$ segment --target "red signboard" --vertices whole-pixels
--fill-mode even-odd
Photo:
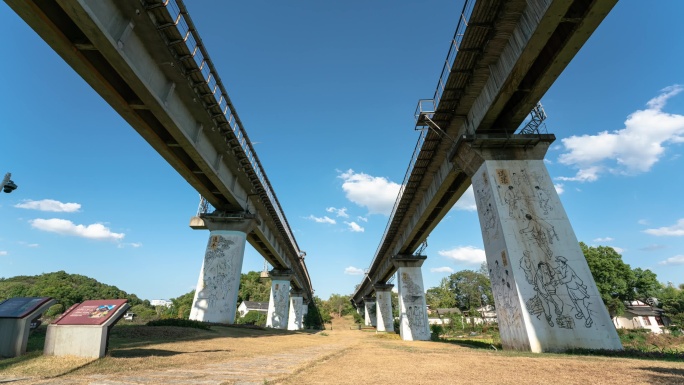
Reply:
[[[24,318],[44,304],[53,299],[49,297],[17,297],[8,299],[0,303],[0,318]]]
[[[125,299],[114,299],[112,300],[89,300],[77,305],[73,306],[69,309],[59,318],[52,323],[59,325],[100,325],[109,320],[118,309],[128,301]]]

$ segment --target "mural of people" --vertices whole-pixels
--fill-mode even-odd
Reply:
[[[585,326],[588,328],[592,326],[593,322],[591,315],[585,300],[589,298],[587,287],[577,275],[573,269],[567,265],[567,259],[562,256],[557,256],[555,260],[559,263],[557,268],[558,276],[558,283],[566,285],[569,296],[574,305],[576,311],[575,318],[580,319],[585,318]]]
[[[545,221],[536,218],[529,214],[525,214],[525,218],[528,220],[526,227],[520,230],[519,233],[525,235],[538,246],[547,258],[547,261],[551,261],[553,254],[549,244],[553,244],[553,240],[558,238],[557,234],[554,227]]]
[[[549,212],[553,210],[552,204],[551,206],[549,202],[550,200],[550,196],[547,191],[546,191],[539,186],[535,186],[535,194],[538,199],[538,203],[544,214],[548,214]]]
[[[520,199],[521,199],[513,186],[510,184],[504,194],[504,203],[508,204],[509,213],[509,217],[513,218],[517,218],[519,213],[518,203]]]
[[[556,293],[555,278],[554,270],[545,262],[540,262],[534,279],[534,288],[540,298],[544,313],[549,326],[553,327],[554,325],[552,321],[551,304],[553,304],[555,313],[558,316],[562,315],[563,309],[563,303]]]

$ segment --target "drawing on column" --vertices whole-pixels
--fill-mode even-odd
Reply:
[[[520,230],[519,233],[526,235],[528,239],[538,246],[539,249],[543,252],[546,257],[547,262],[551,261],[553,253],[550,247],[554,239],[559,240],[558,236],[553,225],[539,218],[534,217],[529,214],[525,214],[525,217],[528,221],[526,227]]]
[[[384,296],[378,298],[379,302],[381,300],[379,310],[382,318],[383,324],[387,330],[388,327],[391,323],[391,312],[387,303]]]
[[[288,299],[288,284],[283,284],[276,283],[273,290],[274,310],[271,316],[271,324],[274,326],[283,326],[282,323],[286,314],[286,302]]]
[[[221,313],[227,312],[226,308],[219,306],[227,299],[227,291],[230,283],[234,279],[231,258],[227,254],[234,242],[219,235],[214,235],[210,237],[208,248],[205,255],[204,272],[204,286],[198,295],[198,298],[206,299],[208,308],[213,309]]]
[[[497,259],[494,263],[494,268],[489,270],[492,287],[492,293],[494,296],[497,307],[497,316],[500,322],[505,325],[516,325],[520,319],[520,313],[516,304],[514,285],[511,284],[512,278],[507,268],[506,270],[500,265]],[[505,252],[502,252],[502,261],[505,257]]]
[[[557,269],[558,275],[558,283],[566,285],[569,296],[574,305],[575,311],[575,318],[579,320],[580,319],[585,318],[585,327],[590,328],[593,323],[588,305],[585,301],[589,299],[590,297],[587,291],[587,287],[577,275],[573,269],[567,265],[567,259],[562,256],[557,256],[556,260],[558,263]]]
[[[406,291],[402,291],[402,295],[405,305],[406,311],[406,315],[412,334],[422,334],[424,325],[425,311],[423,303],[423,299],[422,290],[419,285],[414,282],[413,281],[408,273],[402,272],[401,278],[402,286]]]
[[[551,312],[551,305],[553,305],[553,309],[557,317],[563,316],[563,308],[564,304],[557,294],[557,283],[554,270],[545,262],[539,262],[533,281],[534,289],[537,293],[533,298],[527,301],[526,306],[529,312],[534,315],[536,315],[539,320],[542,312],[550,328],[554,326],[553,320],[553,315]]]
[[[553,211],[553,206],[549,204],[550,196],[546,190],[539,187],[540,186],[535,186],[535,194],[538,201],[539,206],[545,215],[549,213],[549,211]]]
[[[509,185],[504,194],[504,198],[503,199],[504,203],[508,205],[509,211],[509,217],[514,218],[519,218],[521,211],[519,207],[519,202],[521,198],[513,185]]]
[[[300,305],[298,301],[293,301],[292,305],[293,305],[294,318],[294,322],[295,324],[301,321],[301,314],[302,310]]]
[[[525,250],[523,253],[523,257],[520,261],[520,266],[523,270],[525,275],[526,281],[530,284],[534,284],[534,280],[533,263],[531,259],[530,251]]]
[[[498,227],[496,215],[492,203],[491,190],[485,189],[477,189],[476,196],[478,200],[478,211],[482,209],[482,224],[488,237],[492,240],[498,239]]]

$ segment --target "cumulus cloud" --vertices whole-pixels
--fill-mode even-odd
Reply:
[[[684,219],[679,219],[676,224],[670,226],[644,230],[644,232],[651,235],[660,236],[684,236]]]
[[[333,213],[337,214],[336,215],[336,216],[344,218],[348,218],[349,216],[346,212],[347,208],[343,208],[339,209],[334,207],[330,207],[326,209],[326,212]]]
[[[621,254],[625,252],[626,250],[626,249],[618,247],[610,246],[612,248],[618,253]]]
[[[344,274],[351,275],[363,275],[365,274],[363,270],[362,269],[351,266],[350,266],[346,268],[345,267]]]
[[[613,238],[609,237],[606,237],[602,238],[597,238],[592,241],[596,243],[603,242],[610,242],[614,240]]]
[[[346,194],[346,198],[357,205],[368,208],[370,214],[381,214],[390,215],[399,192],[401,185],[390,181],[383,177],[376,177],[363,173],[357,173],[350,169],[348,171],[340,173],[339,178],[343,180],[342,188]]]
[[[357,219],[360,221],[364,222],[368,222],[368,218],[360,216],[357,216]]]
[[[556,184],[554,184],[554,187],[558,195],[561,195],[564,191],[564,185],[560,183]]]
[[[81,205],[77,203],[63,203],[55,200],[49,199],[45,199],[38,201],[30,200],[26,200],[23,202],[15,205],[16,208],[30,209],[51,212],[75,212],[80,211]]]
[[[355,222],[343,222],[348,225],[350,230],[353,232],[363,232],[366,230]]]
[[[684,265],[684,255],[677,255],[675,256],[667,259],[658,263],[661,265]]]
[[[475,198],[472,185],[464,192],[464,193],[459,199],[456,203],[453,208],[456,210],[469,211],[475,211],[477,210]]]
[[[450,274],[454,273],[454,270],[450,267],[439,267],[437,268],[430,268],[430,272],[433,273],[450,273]]]
[[[561,177],[556,179],[571,181],[590,182],[597,180],[602,173],[609,172],[628,175],[632,175],[649,171],[660,159],[663,155],[667,144],[684,142],[684,115],[672,114],[663,111],[667,101],[684,90],[679,84],[662,89],[659,95],[648,101],[644,110],[637,110],[627,117],[624,128],[610,132],[604,131],[594,135],[571,136],[562,140],[565,153],[560,155],[558,162],[579,169],[574,177]]]
[[[35,219],[30,221],[32,227],[43,231],[52,232],[60,234],[80,237],[97,240],[120,241],[126,236],[122,233],[115,233],[102,224],[98,223],[87,225],[77,225],[68,220],[53,218],[51,219]]]
[[[142,243],[138,242],[135,242],[131,243],[120,243],[118,246],[118,248],[130,247],[134,248],[138,248],[142,246]]]
[[[6,251],[1,251],[0,249],[0,256],[4,256],[8,255],[8,252]]]
[[[306,218],[314,221],[317,223],[323,223],[336,224],[336,222],[335,220],[328,217],[329,216],[320,217],[316,217],[312,215],[310,215],[310,216]]]
[[[438,251],[438,255],[444,256],[459,262],[471,264],[480,264],[486,261],[486,255],[484,250],[471,246],[460,246],[450,250],[442,250]]]

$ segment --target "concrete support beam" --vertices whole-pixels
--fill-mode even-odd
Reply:
[[[290,306],[289,294],[293,273],[289,270],[273,270],[269,273],[272,285],[269,301],[269,305],[268,309],[266,327],[281,329],[286,329],[288,326],[289,304]]]
[[[191,311],[190,319],[200,321],[233,324],[235,320],[238,293],[247,234],[256,226],[257,222],[253,219],[246,219],[229,221],[224,218],[203,217],[203,224],[211,231],[198,281]]]
[[[365,326],[371,326],[375,327],[377,325],[376,308],[376,302],[375,298],[369,297],[363,297],[364,305],[364,310]]]
[[[423,255],[398,255],[393,258],[393,262],[397,269],[397,279],[399,294],[400,318],[400,333],[403,340],[430,340],[430,331],[428,322],[426,301],[423,281],[421,267],[427,257]]]
[[[463,164],[463,170],[475,170],[471,176],[492,285],[502,343],[505,349],[538,352],[552,352],[575,348],[598,349],[622,349],[620,341],[599,293],[576,237],[543,161],[544,154],[550,142],[540,142],[536,146],[522,145],[527,138],[511,138],[506,148],[499,148],[501,142],[484,140],[476,144],[472,141],[462,141],[456,159],[462,161],[468,159],[468,164]]]
[[[377,331],[382,332],[394,332],[394,319],[392,313],[391,291],[394,285],[388,284],[377,284],[373,286],[376,294],[377,324]]]
[[[303,292],[299,291],[292,291],[290,294],[290,305],[289,312],[287,330],[301,330],[303,327]]]

